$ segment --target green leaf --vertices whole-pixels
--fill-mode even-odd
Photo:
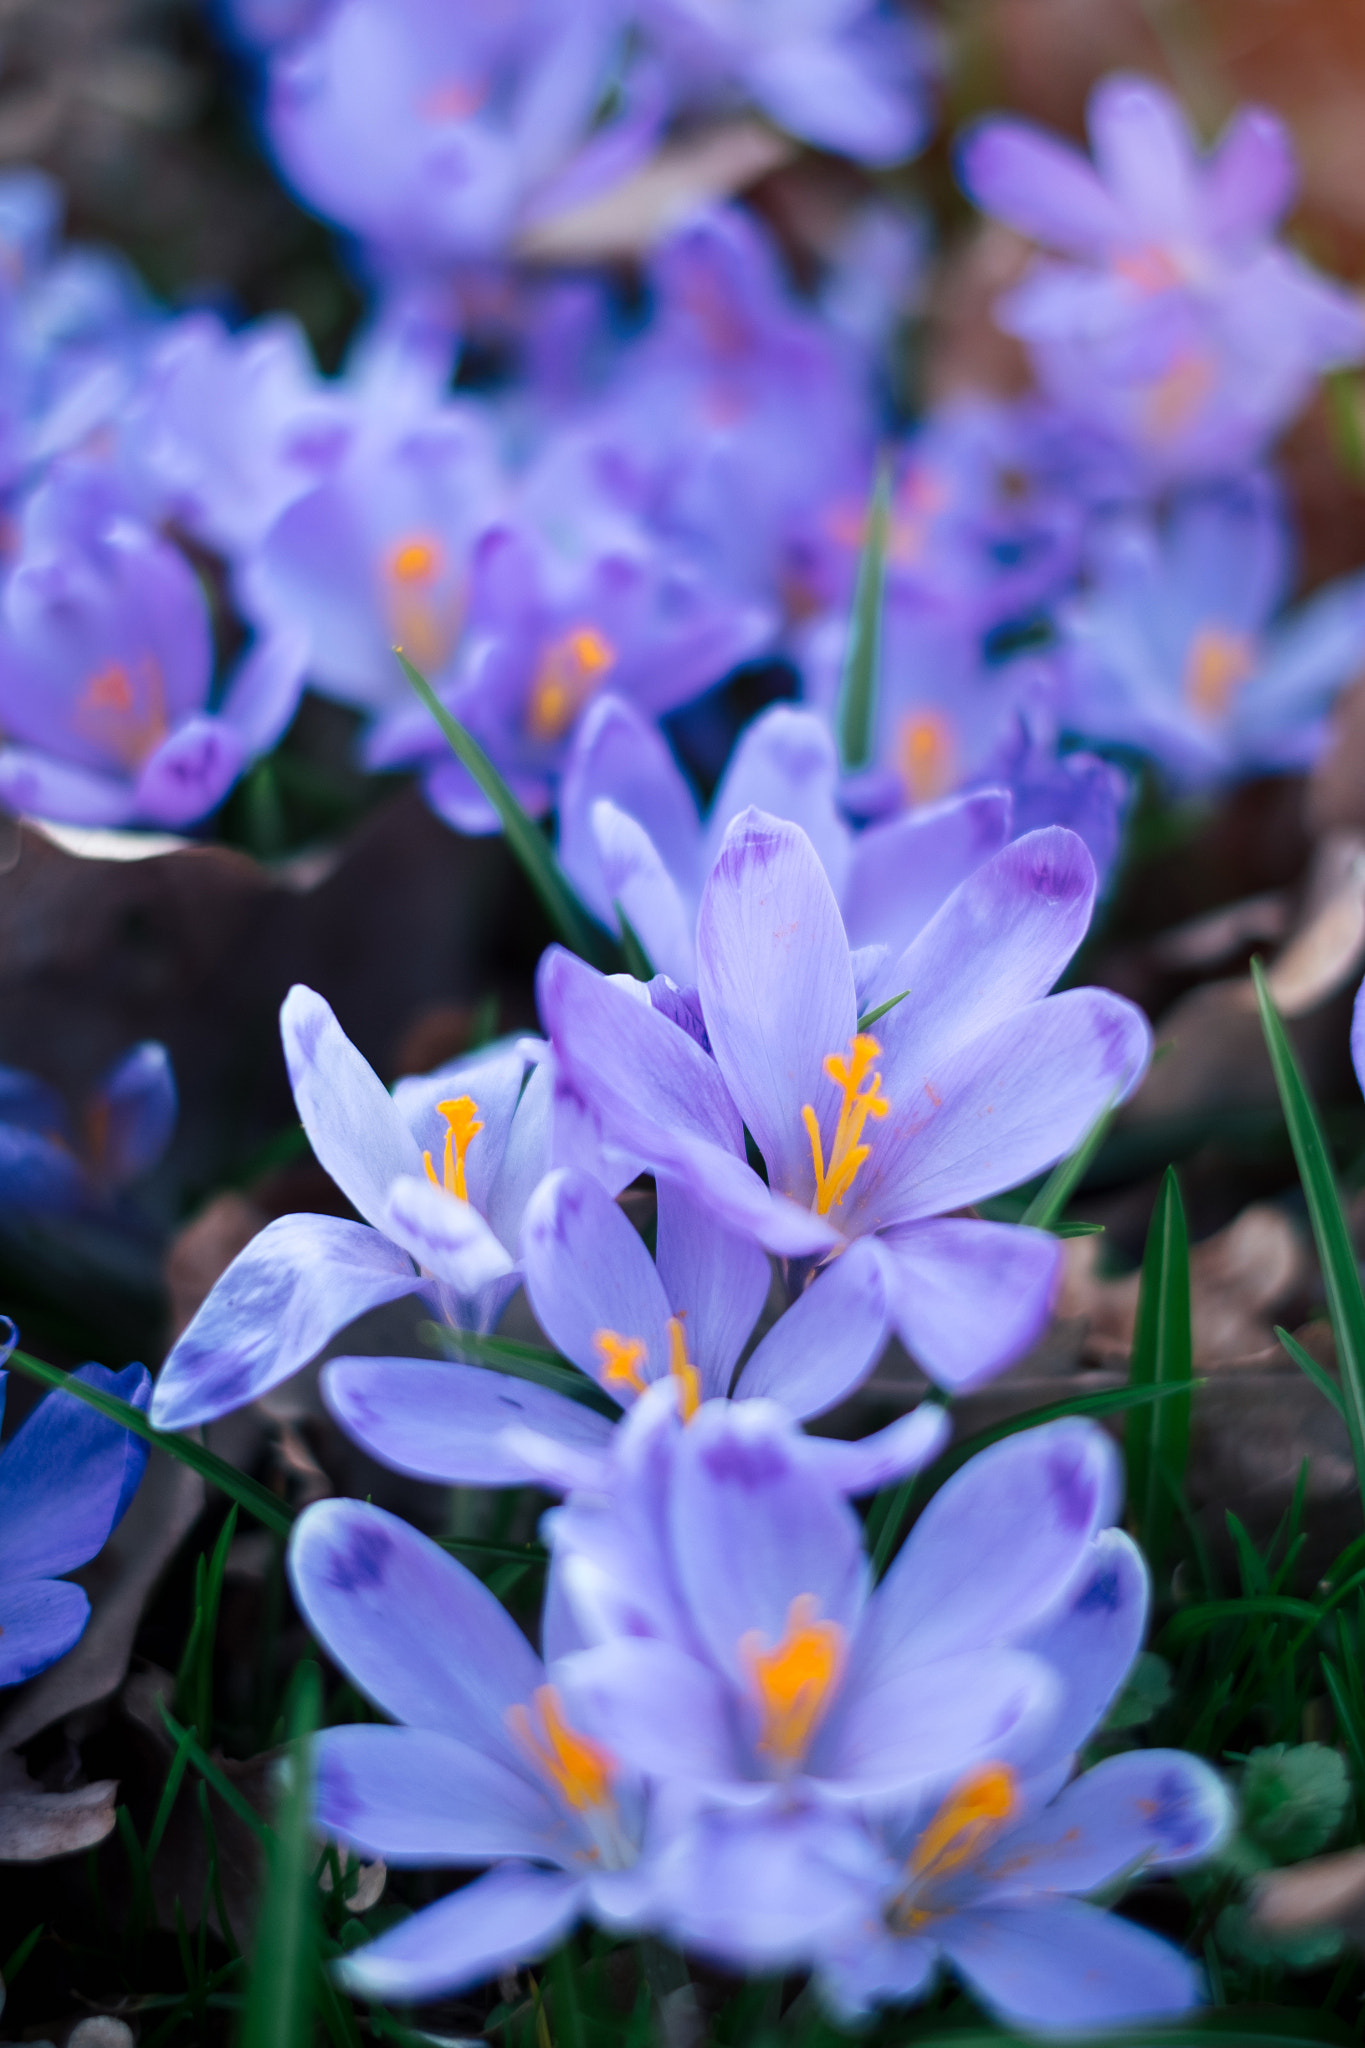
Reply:
[[[1365,1495],[1365,1294],[1322,1127],[1285,1029],[1271,998],[1259,960],[1252,963],[1252,972],[1265,1036],[1317,1246],[1340,1369],[1342,1404],[1361,1490]]]
[[[1340,1389],[1327,1370],[1288,1332],[1282,1326],[1275,1326],[1275,1334],[1288,1355],[1300,1368],[1344,1419],[1345,1406]]]
[[[1240,1786],[1242,1831],[1278,1865],[1288,1865],[1318,1854],[1328,1846],[1340,1826],[1352,1793],[1345,1762],[1339,1751],[1316,1742],[1292,1746],[1280,1744],[1251,1751],[1244,1768]]]
[[[906,999],[910,992],[906,989],[891,997],[857,1020],[856,1028],[858,1032],[866,1031]]]
[[[871,754],[875,707],[880,673],[885,562],[890,514],[890,465],[884,457],[879,463],[869,507],[866,537],[861,553],[836,716],[836,728],[843,768],[853,770],[866,766]]]
[[[1328,374],[1325,382],[1333,437],[1337,453],[1346,472],[1357,481],[1365,480],[1365,406],[1362,402],[1362,388],[1359,380],[1344,370]]]
[[[1107,1733],[1145,1726],[1171,1701],[1174,1692],[1171,1668],[1166,1659],[1149,1650],[1139,1654],[1118,1697],[1111,1707],[1102,1725]]]
[[[1192,1356],[1188,1239],[1183,1205],[1174,1169],[1167,1168],[1155,1206],[1145,1247],[1130,1368],[1130,1386],[1167,1388],[1174,1396],[1156,1408],[1130,1416],[1125,1431],[1128,1494],[1133,1516],[1155,1578],[1162,1572],[1171,1534],[1173,1502],[1183,1488],[1188,1453]]]
[[[562,871],[545,836],[526,813],[481,745],[450,713],[430,685],[399,648],[394,650],[409,682],[436,721],[456,758],[465,766],[498,815],[506,841],[526,875],[559,939],[571,950],[601,968],[618,966],[610,939],[591,918]]]
[[[624,1413],[619,1404],[584,1373],[556,1353],[512,1339],[457,1330],[448,1325],[431,1322],[421,1325],[421,1334],[452,1358],[539,1383],[615,1421]]]
[[[312,2037],[311,2019],[317,1984],[320,1931],[312,1823],[312,1770],[310,1740],[320,1722],[321,1684],[318,1666],[307,1660],[296,1667],[286,1711],[290,1750],[272,1838],[267,1853],[267,1873],[258,1917],[253,1958],[239,2040],[240,2048],[305,2048]]]
[[[189,1467],[240,1505],[262,1525],[287,1538],[292,1527],[293,1515],[284,1503],[258,1483],[190,1438],[156,1431],[141,1412],[115,1396],[83,1383],[64,1371],[17,1350],[9,1355],[7,1365],[50,1388],[70,1394]]]
[[[1112,1124],[1118,1105],[1115,1101],[1104,1109],[1075,1151],[1058,1163],[1018,1220],[1023,1224],[1044,1230],[1054,1230],[1075,1190],[1081,1183],[1101,1148]]]

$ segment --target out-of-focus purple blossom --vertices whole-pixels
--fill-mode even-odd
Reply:
[[[1062,721],[1085,739],[1130,748],[1153,759],[1178,788],[1201,790],[1243,775],[1302,769],[1313,764],[1326,739],[1328,709],[1337,693],[1365,667],[1365,573],[1326,585],[1292,613],[1280,615],[1289,584],[1289,540],[1277,498],[1264,479],[1241,484],[1186,493],[1163,521],[1138,513],[1113,516],[1093,531],[1086,585],[1060,610],[1067,678]]]
[[[153,1169],[171,1141],[177,1116],[177,1092],[169,1055],[159,1042],[146,1040],[121,1057],[90,1093],[73,1119],[59,1093],[35,1076],[20,1069],[0,1067],[0,1209],[13,1214],[71,1210],[100,1204]]]
[[[158,1428],[183,1429],[239,1408],[301,1370],[341,1329],[371,1308],[420,1292],[454,1329],[491,1329],[517,1284],[516,1252],[525,1204],[548,1163],[550,1083],[537,1041],[513,1040],[423,1077],[401,1080],[390,1095],[319,995],[301,986],[292,990],[281,1010],[281,1031],[296,1104],[313,1153],[365,1222],[302,1214],[275,1219],[229,1265],[169,1354],[157,1383],[153,1412]]]
[[[305,644],[299,632],[283,630],[257,641],[213,705],[213,636],[207,602],[191,567],[174,547],[125,511],[103,473],[74,469],[55,472],[26,508],[21,547],[0,594],[0,800],[13,810],[65,822],[103,826],[149,825],[182,828],[201,820],[221,802],[245,766],[277,741],[294,713],[303,681]]]
[[[1055,827],[1014,843],[975,869],[896,959],[877,948],[852,956],[838,905],[812,843],[801,830],[751,809],[730,826],[703,896],[697,939],[699,1015],[695,1029],[555,948],[544,957],[537,983],[542,1014],[557,1056],[557,1090],[624,1161],[681,1182],[716,1215],[791,1261],[797,1283],[822,1263],[812,1288],[830,1286],[841,1250],[865,1238],[881,1262],[891,1320],[909,1349],[939,1382],[957,1388],[987,1379],[1023,1353],[1044,1326],[1057,1276],[1057,1242],[1041,1232],[978,1221],[963,1210],[1041,1173],[1080,1141],[1104,1108],[1138,1083],[1151,1038],[1138,1010],[1104,990],[1047,995],[1088,927],[1095,891],[1094,865],[1077,837]],[[746,1132],[764,1158],[766,1183],[746,1161]],[[858,1017],[900,996],[870,1034]]]
[[[316,26],[335,0],[217,0],[213,10],[229,36],[250,48],[264,50],[285,42]]]
[[[0,1686],[16,1684],[38,1673],[71,1649],[83,1633],[91,1608],[85,1591],[62,1576],[93,1559],[113,1532],[138,1488],[149,1452],[146,1441],[106,1419],[78,1397],[57,1390],[47,1395],[0,1453]],[[71,1377],[146,1411],[152,1382],[144,1367],[132,1364],[119,1374],[88,1363]],[[16,1339],[12,1324],[0,1349],[0,1363],[13,1350]],[[4,1376],[0,1376],[0,1404],[3,1408]]]
[[[1243,108],[1208,154],[1201,154],[1178,102],[1152,82],[1118,74],[1096,86],[1087,113],[1094,163],[1069,144],[1016,117],[993,117],[970,129],[958,148],[961,181],[979,205],[1066,260],[1042,259],[997,310],[999,320],[1029,345],[1041,384],[1059,406],[1110,434],[1156,480],[1226,471],[1256,459],[1303,403],[1315,377],[1365,355],[1365,317],[1351,294],[1322,278],[1274,237],[1293,194],[1295,169],[1289,133],[1275,115]]]

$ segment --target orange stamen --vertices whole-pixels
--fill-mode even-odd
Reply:
[[[1005,1764],[988,1763],[965,1775],[947,1795],[918,1838],[906,1866],[908,1884],[889,1910],[890,1923],[907,1932],[933,1917],[932,1907],[921,1902],[926,1888],[976,1862],[1013,1815],[1017,1807],[1016,1774]]]
[[[561,738],[616,664],[618,654],[612,643],[593,626],[575,628],[553,641],[543,650],[530,695],[526,720],[532,737],[545,743]]]
[[[648,1359],[647,1345],[639,1338],[627,1338],[607,1328],[594,1333],[592,1341],[601,1365],[603,1378],[609,1383],[627,1386],[636,1394],[644,1394],[647,1385],[640,1368]]]
[[[802,1762],[835,1693],[845,1662],[845,1632],[836,1622],[817,1620],[818,1604],[814,1595],[800,1594],[791,1601],[784,1637],[771,1649],[765,1648],[758,1631],[749,1631],[738,1645],[760,1707],[761,1723],[757,1748],[779,1766],[788,1769]]]
[[[669,1374],[677,1384],[679,1411],[684,1423],[690,1422],[701,1405],[700,1375],[696,1367],[689,1361],[682,1315],[669,1317],[667,1324],[670,1350]]]
[[[956,769],[956,749],[953,727],[947,716],[935,709],[903,714],[897,725],[895,747],[896,767],[910,804],[932,803],[952,790]]]
[[[825,1074],[841,1088],[842,1101],[827,1169],[824,1159],[819,1120],[812,1105],[804,1105],[801,1114],[810,1141],[816,1181],[815,1208],[820,1215],[826,1215],[832,1206],[841,1206],[860,1169],[871,1154],[871,1145],[860,1142],[868,1115],[880,1120],[888,1114],[891,1104],[881,1092],[881,1073],[869,1071],[882,1050],[880,1043],[869,1034],[859,1033],[851,1040],[849,1057],[831,1053],[823,1062]]]
[[[1238,690],[1249,680],[1255,669],[1255,650],[1249,636],[1214,626],[1205,626],[1195,634],[1188,649],[1182,683],[1182,691],[1186,704],[1199,718],[1212,722],[1225,717]]]
[[[469,1095],[438,1103],[437,1109],[447,1123],[442,1178],[438,1179],[429,1150],[422,1153],[427,1176],[433,1185],[462,1200],[468,1201],[465,1163],[470,1144],[484,1126],[478,1119],[478,1105]]]
[[[617,1770],[616,1760],[606,1748],[574,1730],[565,1719],[559,1694],[553,1685],[536,1688],[531,1709],[519,1703],[508,1710],[506,1720],[518,1745],[574,1812],[582,1812],[612,1805],[611,1785]]]

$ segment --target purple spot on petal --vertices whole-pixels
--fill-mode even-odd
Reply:
[[[1165,1850],[1173,1854],[1187,1853],[1202,1844],[1206,1831],[1200,1804],[1192,1795],[1189,1783],[1180,1772],[1171,1771],[1158,1778],[1150,1796],[1140,1804],[1150,1830],[1160,1841]]]
[[[746,1440],[734,1434],[725,1434],[707,1446],[702,1457],[709,1475],[716,1480],[754,1490],[773,1483],[785,1475],[789,1463],[783,1447],[769,1440]]]
[[[1093,1518],[1095,1506],[1095,1489],[1093,1476],[1084,1457],[1069,1448],[1060,1448],[1049,1458],[1048,1475],[1057,1513],[1066,1528],[1078,1530],[1087,1526]]]
[[[333,1554],[328,1574],[329,1583],[341,1591],[350,1592],[381,1584],[384,1580],[387,1561],[393,1547],[392,1538],[382,1529],[366,1525],[352,1527],[347,1533],[344,1542]]]
[[[1122,1599],[1121,1581],[1118,1572],[1111,1567],[1099,1572],[1087,1586],[1075,1603],[1075,1612],[1086,1613],[1102,1610],[1114,1612],[1120,1607]]]

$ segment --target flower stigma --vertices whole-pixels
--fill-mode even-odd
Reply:
[[[765,1648],[759,1631],[748,1631],[738,1644],[741,1660],[747,1668],[760,1710],[761,1724],[757,1747],[778,1769],[789,1770],[801,1764],[838,1687],[845,1661],[845,1632],[836,1622],[819,1620],[817,1597],[805,1592],[791,1600],[784,1637],[772,1648]]]
[[[395,639],[418,668],[429,674],[441,670],[450,659],[461,630],[463,607],[459,591],[449,588],[446,551],[437,536],[419,532],[403,536],[388,549],[383,566],[390,619]]]
[[[894,751],[897,771],[908,800],[912,805],[933,802],[948,794],[952,788],[956,771],[956,749],[954,732],[950,720],[940,711],[928,709],[904,714],[897,723]]]
[[[549,643],[542,653],[532,687],[527,716],[531,737],[547,743],[562,738],[618,661],[615,646],[597,629],[590,625],[575,628]]]
[[[92,676],[76,701],[72,721],[76,729],[95,744],[110,751],[128,772],[136,772],[169,735],[164,686],[159,664],[149,655],[140,661],[137,681],[124,662],[112,662]]]
[[[812,1104],[802,1106],[802,1119],[810,1141],[816,1181],[815,1209],[824,1216],[832,1206],[841,1206],[859,1171],[872,1152],[871,1145],[860,1142],[868,1115],[880,1120],[888,1114],[891,1104],[881,1092],[881,1072],[869,1072],[882,1050],[880,1042],[867,1033],[857,1033],[850,1042],[850,1055],[829,1054],[823,1061],[824,1072],[842,1090],[842,1101],[828,1164],[824,1160],[819,1121]]]
[[[485,1128],[478,1118],[478,1105],[470,1095],[437,1103],[437,1110],[447,1123],[443,1165],[443,1178],[438,1179],[430,1151],[423,1151],[425,1171],[431,1183],[461,1200],[468,1201],[465,1164],[467,1152],[475,1136]]]
[[[507,1710],[506,1721],[515,1743],[536,1771],[583,1826],[590,1841],[584,1859],[620,1869],[634,1861],[634,1850],[622,1826],[613,1789],[619,1766],[610,1750],[573,1728],[566,1718],[558,1689],[548,1683],[536,1689],[530,1706],[518,1703]]]
[[[669,1338],[669,1372],[677,1387],[679,1412],[684,1424],[691,1421],[701,1405],[700,1375],[695,1365],[688,1360],[682,1314],[669,1317],[667,1326]]]
[[[640,1369],[648,1359],[648,1348],[642,1339],[622,1337],[618,1332],[603,1328],[595,1332],[592,1341],[600,1362],[603,1379],[609,1384],[629,1387],[634,1393],[641,1395],[646,1391],[647,1384]]]
[[[1188,708],[1204,721],[1215,722],[1225,718],[1237,693],[1254,673],[1256,662],[1251,637],[1216,626],[1204,626],[1195,633],[1187,652],[1181,690]]]
[[[976,1863],[1014,1813],[1017,1805],[1015,1773],[1006,1765],[991,1762],[965,1775],[950,1791],[919,1836],[906,1865],[907,1883],[888,1908],[888,1922],[901,1932],[911,1932],[935,1916],[930,1896],[935,1885]]]

